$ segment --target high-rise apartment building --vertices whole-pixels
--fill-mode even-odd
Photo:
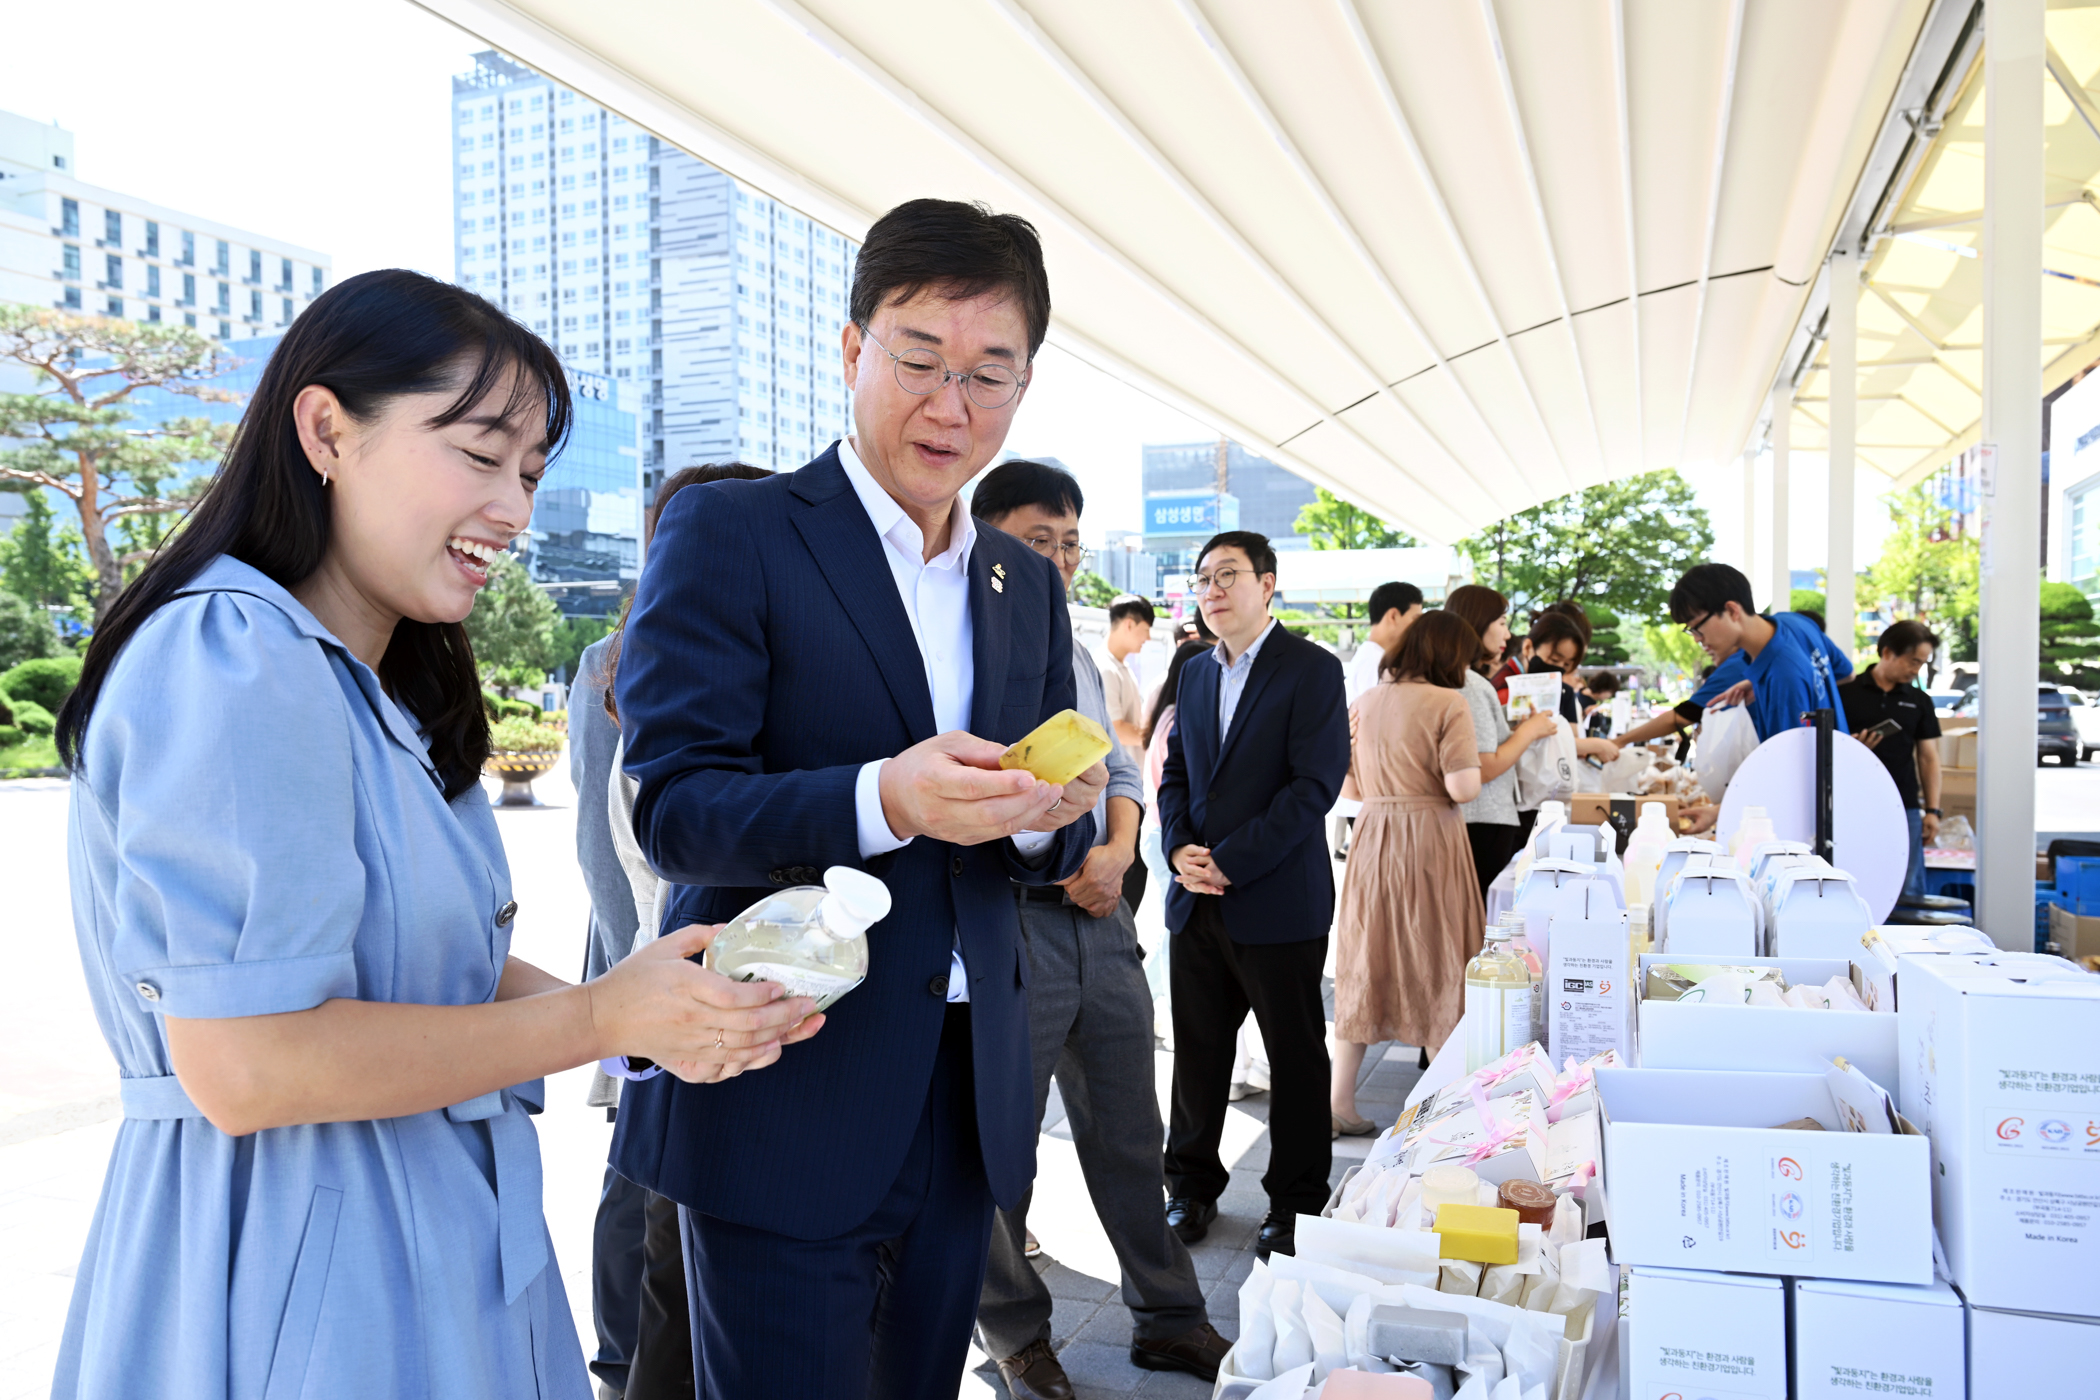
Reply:
[[[284,327],[331,282],[328,255],[85,183],[78,178],[72,132],[0,111],[0,300],[152,322],[179,321],[224,341],[265,335]]]
[[[797,468],[846,431],[848,416],[838,350],[857,245],[530,69],[490,50],[453,82],[458,281],[496,302],[548,340],[569,364],[622,385],[622,401],[639,417],[642,459],[649,485],[685,466],[738,459],[780,470]]]

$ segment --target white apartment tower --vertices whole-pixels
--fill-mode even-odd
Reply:
[[[331,282],[329,256],[85,183],[78,178],[71,131],[0,111],[0,301],[54,307],[145,322],[179,321],[224,341],[262,336],[281,329]]]
[[[669,470],[737,459],[778,470],[798,468],[847,430],[848,405],[840,373],[839,348],[856,245],[521,64],[490,50],[453,83],[458,280],[530,326],[576,368],[623,382],[621,400],[640,416],[645,470],[652,486]]]

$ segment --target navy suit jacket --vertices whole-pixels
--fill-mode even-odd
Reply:
[[[624,1089],[611,1163],[626,1178],[706,1214],[797,1238],[828,1239],[864,1221],[892,1185],[921,1119],[946,1010],[945,988],[958,933],[969,978],[976,1113],[987,1180],[1001,1206],[1015,1205],[1033,1177],[1036,1136],[1024,989],[1028,973],[1010,881],[1047,883],[1076,873],[1094,836],[1091,814],[1061,829],[1041,869],[1022,866],[1008,840],[969,848],[920,836],[902,849],[864,862],[859,851],[854,793],[859,768],[935,735],[935,719],[923,662],[878,535],[832,450],[793,475],[692,486],[674,497],[659,521],[622,646],[616,680],[627,771],[640,785],[633,818],[642,852],[673,889],[661,928],[725,921],[782,886],[816,883],[833,864],[867,870],[890,887],[893,912],[869,930],[869,978],[831,1008],[823,1030],[770,1066],[715,1085],[689,1085],[665,1074]],[[1008,744],[1075,701],[1069,615],[1055,569],[1018,539],[981,529],[968,561],[975,672],[970,732]],[[993,565],[1003,566],[1003,590],[992,589]]]
[[[1228,933],[1235,943],[1275,944],[1325,937],[1332,921],[1335,893],[1323,822],[1338,796],[1350,759],[1343,668],[1332,654],[1278,625],[1255,656],[1228,734],[1220,745],[1218,708],[1222,672],[1211,656],[1193,657],[1181,671],[1158,801],[1166,852],[1188,843],[1207,847],[1230,882],[1220,904]],[[1185,926],[1198,897],[1177,882],[1167,887],[1167,924],[1176,933]]]

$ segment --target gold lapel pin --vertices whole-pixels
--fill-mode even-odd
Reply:
[[[1002,579],[1005,577],[1005,571],[1002,564],[994,563],[992,570],[993,574]]]

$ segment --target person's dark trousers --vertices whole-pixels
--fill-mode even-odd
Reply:
[[[809,1242],[680,1208],[692,1321],[697,1393],[707,1400],[914,1400],[955,1392],[963,1372],[983,1277],[994,1206],[982,1163],[973,1098],[968,1004],[951,1004],[916,1134],[892,1187],[868,1220],[839,1236]],[[820,1123],[811,1125],[812,1153],[850,1154],[852,1143],[836,1141]]]
[[[1051,887],[1017,887],[1021,925],[1030,962],[1028,1001],[1036,1121],[1041,1122],[1054,1070],[1089,1196],[1121,1265],[1123,1294],[1138,1338],[1163,1341],[1208,1321],[1202,1290],[1186,1248],[1165,1224],[1161,1156],[1162,1126],[1155,1088],[1153,1008],[1128,907],[1095,919]],[[1053,1298],[1024,1253],[1029,1196],[1013,1210],[996,1213],[985,1282],[977,1314],[980,1345],[995,1360],[1016,1355],[1032,1342],[1051,1339]]]
[[[1489,887],[1515,854],[1520,841],[1521,827],[1517,824],[1469,823],[1466,827],[1479,886],[1484,899]]]
[[[1329,1063],[1321,985],[1327,937],[1277,944],[1234,944],[1226,930],[1218,896],[1200,896],[1182,930],[1172,935],[1170,971],[1175,1049],[1171,1121],[1164,1163],[1170,1195],[1215,1202],[1230,1180],[1219,1154],[1238,1029],[1251,1008],[1259,1026],[1271,1066],[1269,1167],[1262,1180],[1273,1209],[1317,1216],[1329,1195],[1330,1148]]]
[[[1517,848],[1521,849],[1529,843],[1535,830],[1538,816],[1538,809],[1527,810],[1518,813],[1517,838]]]
[[[1905,881],[1900,894],[1906,897],[1917,897],[1926,894],[1926,872],[1923,839],[1923,810],[1918,808],[1908,808],[1906,812],[1910,849]]]
[[[1129,913],[1133,918],[1142,906],[1143,898],[1148,885],[1148,869],[1143,858],[1133,859],[1123,878],[1123,899]]]
[[[607,1167],[593,1228],[592,1308],[597,1347],[588,1367],[606,1391],[615,1396],[626,1395],[639,1325],[639,1299],[643,1266],[644,1200],[646,1192]]]
[[[696,1394],[691,1329],[678,1206],[673,1200],[650,1192],[646,1200],[638,1334],[623,1400],[688,1400]]]

